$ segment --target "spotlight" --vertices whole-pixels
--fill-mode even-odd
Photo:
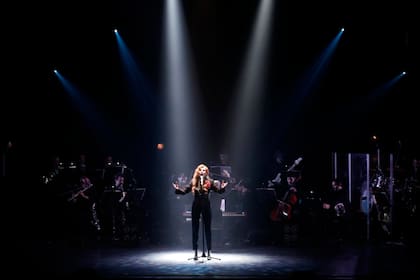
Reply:
[[[164,148],[164,144],[162,143],[158,143],[157,146],[158,151],[159,150],[163,150]]]

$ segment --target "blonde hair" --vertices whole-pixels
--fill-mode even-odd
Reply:
[[[194,173],[191,180],[192,191],[193,195],[196,188],[198,189],[198,185],[200,174],[200,169],[205,169],[205,179],[209,179],[209,170],[208,166],[202,163],[195,168]]]

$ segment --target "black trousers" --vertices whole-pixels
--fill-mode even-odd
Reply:
[[[207,250],[212,250],[211,222],[211,210],[210,201],[207,195],[201,195],[195,197],[193,202],[192,209],[192,240],[193,250],[198,250],[198,238],[200,223],[200,217],[202,217],[204,225],[205,236],[207,248]]]

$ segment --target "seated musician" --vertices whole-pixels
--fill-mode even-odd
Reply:
[[[324,213],[324,225],[325,229],[324,232],[326,238],[339,240],[343,239],[346,232],[345,228],[346,224],[346,216],[348,218],[349,204],[343,184],[339,179],[335,178],[331,182],[331,186],[327,191],[324,199],[323,200],[322,206]]]
[[[274,243],[290,245],[294,244],[298,241],[298,237],[300,224],[300,184],[302,176],[300,171],[292,170],[286,172],[286,180],[287,184],[276,190],[277,192],[278,204],[271,210],[270,217],[274,227],[274,237],[273,241]]]
[[[276,194],[279,204],[277,205],[276,212],[272,212],[272,219],[277,220],[284,220],[289,221],[296,218],[293,212],[295,212],[299,209],[297,209],[299,198],[299,188],[300,190],[299,184],[301,179],[301,175],[299,171],[288,171],[286,174],[286,179],[287,185],[282,185],[276,189]],[[275,213],[275,217],[273,215]]]

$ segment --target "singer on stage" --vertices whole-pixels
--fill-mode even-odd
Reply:
[[[176,194],[185,194],[192,192],[194,198],[192,206],[192,242],[194,253],[194,260],[198,259],[197,251],[198,247],[198,239],[200,215],[202,216],[204,225],[206,243],[208,252],[207,258],[210,259],[210,253],[212,248],[211,227],[211,209],[209,197],[210,190],[221,194],[224,192],[228,182],[224,181],[220,182],[209,177],[209,168],[204,164],[199,164],[196,168],[192,177],[189,185],[183,189],[177,183],[173,183]]]

